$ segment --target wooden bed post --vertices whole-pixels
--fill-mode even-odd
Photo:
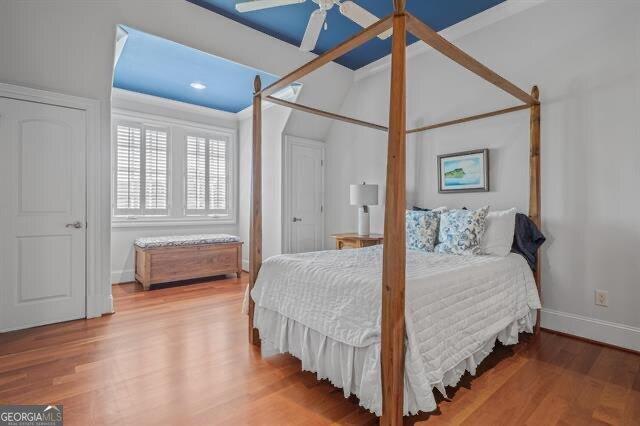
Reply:
[[[406,253],[405,234],[406,182],[406,69],[406,20],[404,0],[394,0],[391,78],[387,165],[382,284],[381,351],[382,396],[382,413],[380,425],[401,425],[403,420],[404,365],[405,309],[405,271]]]
[[[537,103],[530,106],[530,187],[529,218],[541,229],[540,163],[540,144],[541,140],[540,129],[540,104]],[[541,298],[541,270],[540,251],[538,249],[536,270],[534,276],[539,294]],[[532,86],[531,95],[536,101],[539,100],[539,90],[537,86]],[[535,327],[536,335],[540,329],[540,318],[541,312],[539,309]]]
[[[259,75],[255,76],[254,83],[253,112],[252,139],[252,156],[251,203],[250,242],[249,265],[249,290],[252,290],[257,278],[262,262],[262,208],[261,204],[262,190],[261,180],[262,175],[261,152],[261,138],[262,134],[261,117],[262,98],[260,93],[261,89],[261,80]],[[253,325],[255,305],[253,300],[249,296],[249,315],[248,324],[249,340],[251,344],[257,345],[260,343],[258,331]]]

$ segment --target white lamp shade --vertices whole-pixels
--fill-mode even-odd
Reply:
[[[372,184],[351,184],[350,187],[350,204],[358,206],[369,206],[378,204],[378,185]]]

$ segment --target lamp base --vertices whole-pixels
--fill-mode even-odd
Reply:
[[[370,222],[369,213],[364,211],[363,210],[363,209],[359,209],[358,220],[358,235],[361,236],[368,236],[370,233]]]

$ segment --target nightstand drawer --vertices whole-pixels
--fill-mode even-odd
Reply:
[[[345,240],[336,240],[336,248],[340,250],[341,249],[349,249],[362,247],[358,245],[356,241],[344,239]]]

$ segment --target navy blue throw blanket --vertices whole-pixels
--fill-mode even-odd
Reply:
[[[521,213],[517,213],[516,216],[514,237],[511,252],[520,254],[525,258],[533,271],[536,271],[537,257],[537,249],[547,240],[533,221],[526,215]]]

